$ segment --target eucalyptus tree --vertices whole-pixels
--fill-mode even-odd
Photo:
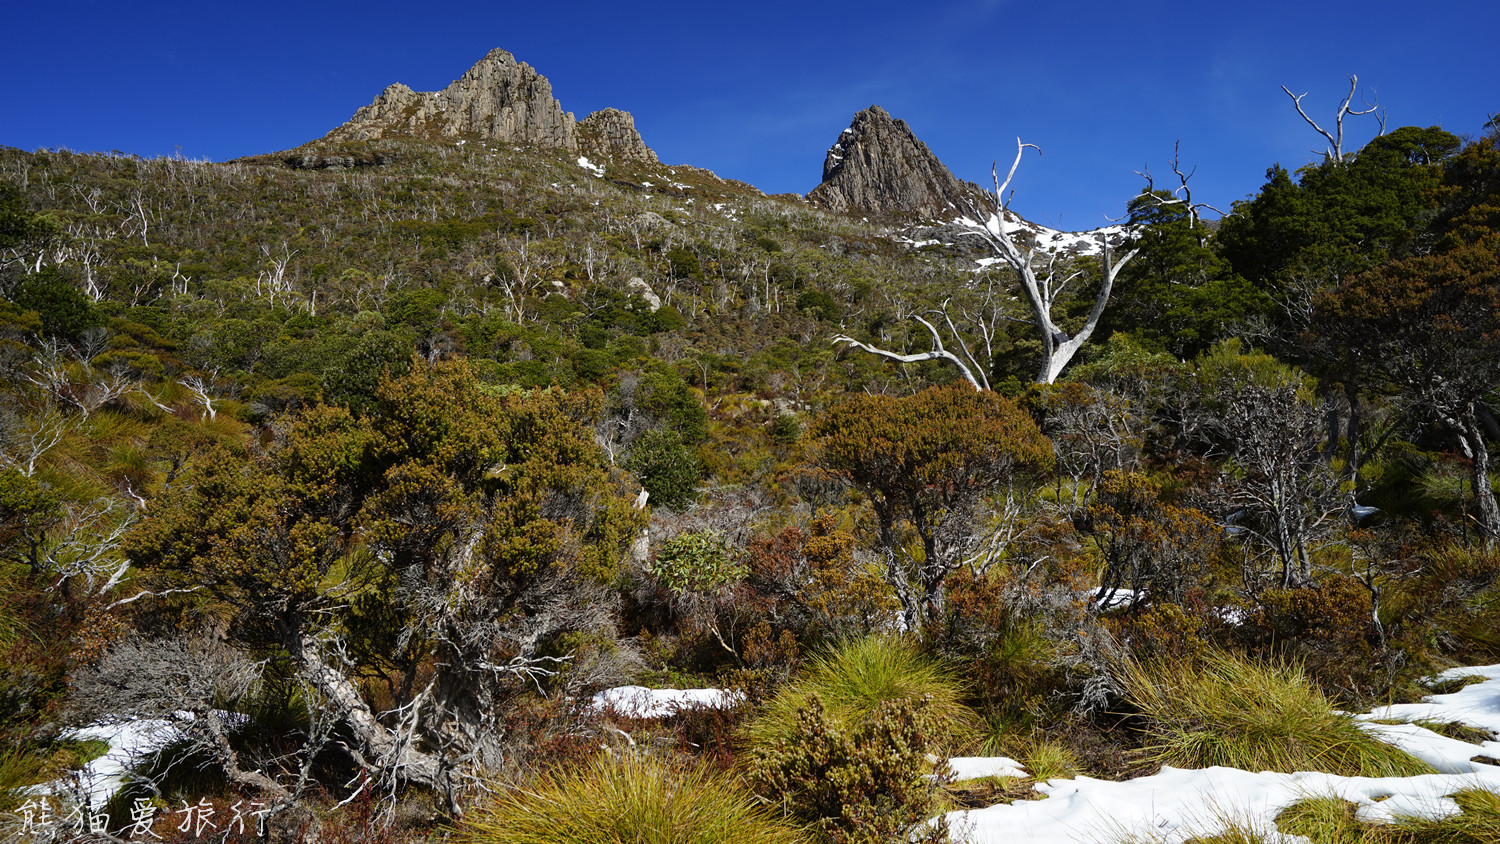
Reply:
[[[1003,182],[999,179],[997,167],[991,169],[995,187],[983,205],[970,204],[969,233],[984,240],[996,258],[1013,272],[1028,314],[1025,320],[1034,327],[1042,346],[1042,363],[1035,381],[1051,385],[1092,336],[1101,319],[1119,273],[1138,252],[1134,247],[1116,255],[1120,234],[1101,230],[1097,233],[1098,285],[1092,307],[1080,326],[1071,333],[1063,328],[1062,304],[1072,293],[1071,287],[1093,277],[1088,268],[1060,250],[1042,244],[1022,226],[1012,224],[1009,188],[1027,147],[1040,148],[1017,140],[1017,154]],[[906,363],[938,359],[955,366],[974,390],[988,389],[988,361],[980,361],[963,338],[945,307],[928,315],[940,315],[959,351],[947,348],[938,327],[922,316],[913,315],[928,331],[932,339],[931,351],[904,354],[869,345],[846,335],[835,336],[834,344],[846,344],[895,361]]]

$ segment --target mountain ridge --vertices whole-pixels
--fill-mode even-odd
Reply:
[[[471,136],[512,143],[517,142],[620,161],[657,164],[656,154],[644,143],[629,113],[612,108],[594,112],[580,122],[558,102],[546,77],[502,48],[494,48],[444,89],[434,92],[418,92],[400,82],[389,85],[368,105],[357,110],[349,120],[325,134],[319,141],[332,143],[370,141],[396,136],[435,139],[461,138]]]

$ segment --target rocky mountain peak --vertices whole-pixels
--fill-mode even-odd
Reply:
[[[388,86],[371,104],[358,110],[349,121],[327,134],[323,140],[335,142],[372,140],[389,137],[440,139],[473,136],[505,142],[521,142],[574,153],[581,151],[606,159],[656,162],[655,154],[642,142],[630,114],[610,108],[593,114],[580,124],[557,100],[546,77],[502,48],[495,48],[440,92],[417,92],[400,82]]]
[[[627,112],[612,108],[606,108],[591,114],[578,124],[578,134],[580,151],[589,156],[617,162],[627,161],[648,164],[659,163],[656,154],[644,143],[635,127],[633,116]]]
[[[916,214],[928,217],[954,216],[979,188],[956,178],[912,131],[905,121],[893,118],[881,107],[873,105],[855,115],[849,128],[845,129],[829,150],[825,159],[822,182],[808,194],[808,199],[832,211],[884,214]]]

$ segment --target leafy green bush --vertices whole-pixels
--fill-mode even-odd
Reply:
[[[792,735],[754,748],[750,755],[750,782],[765,800],[780,804],[784,814],[810,827],[824,843],[835,844],[883,844],[890,841],[945,841],[947,830],[941,820],[928,827],[919,826],[935,811],[937,793],[947,778],[928,761],[927,752],[938,744],[939,726],[925,710],[925,701],[902,699],[885,701],[865,717],[849,723],[827,713],[815,692],[797,712],[797,723]]]
[[[76,340],[88,329],[102,325],[103,321],[90,299],[61,276],[55,268],[50,268],[28,277],[14,291],[14,303],[24,310],[34,311],[39,315],[44,333],[69,340]]]
[[[1351,716],[1336,711],[1296,665],[1266,661],[1253,661],[1218,652],[1198,661],[1132,662],[1125,667],[1126,696],[1145,716],[1148,734],[1156,740],[1155,753],[1160,762],[1181,767],[1202,768],[1221,765],[1252,771],[1317,771],[1350,776],[1406,776],[1433,772],[1430,767],[1366,732]]]
[[[724,545],[722,532],[713,530],[680,533],[666,542],[658,551],[652,565],[652,572],[662,584],[675,595],[693,592],[704,592],[742,580],[748,572],[747,566],[730,555]]]
[[[800,844],[807,839],[800,831],[778,822],[725,778],[698,768],[689,768],[633,754],[618,760],[602,754],[585,768],[568,773],[543,775],[536,782],[505,790],[492,802],[472,812],[457,840],[470,844]]]
[[[696,493],[696,485],[702,474],[702,466],[693,451],[683,442],[683,438],[674,430],[658,429],[643,433],[633,445],[626,465],[635,475],[647,492],[652,503],[663,507],[678,508],[690,502]]]

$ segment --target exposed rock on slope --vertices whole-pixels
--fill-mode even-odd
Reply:
[[[549,81],[526,63],[519,62],[508,52],[497,47],[441,92],[417,92],[400,83],[390,85],[369,105],[359,109],[349,121],[325,135],[324,142],[364,141],[391,137],[450,138],[473,136],[507,142],[521,142],[572,152],[584,151],[602,158],[655,162],[655,156],[639,137],[630,114],[610,108],[589,116],[580,125],[553,95]]]
[[[591,114],[578,124],[578,137],[580,151],[589,156],[616,161],[629,161],[650,164],[659,163],[655,153],[644,143],[635,127],[633,118],[630,113],[611,108],[607,108]]]
[[[855,115],[850,127],[843,131],[825,158],[822,183],[808,194],[808,199],[832,211],[889,214],[913,213],[925,216],[953,216],[964,207],[965,200],[979,190],[977,186],[958,180],[914,134],[904,121],[894,119],[880,107],[873,106]]]

